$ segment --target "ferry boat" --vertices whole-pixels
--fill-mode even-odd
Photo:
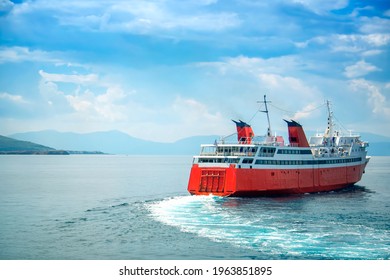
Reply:
[[[235,121],[237,133],[237,142],[230,144],[224,138],[212,144],[201,145],[200,155],[194,156],[189,179],[188,190],[191,195],[242,196],[258,196],[285,195],[332,191],[351,186],[360,180],[370,159],[367,155],[368,142],[362,141],[359,135],[354,134],[345,135],[335,129],[331,104],[327,100],[328,118],[326,133],[313,135],[308,141],[305,135],[302,125],[293,120],[285,120],[287,124],[289,143],[286,145],[282,136],[272,135],[266,97],[264,96],[265,111],[268,122],[267,134],[263,137],[256,137],[250,125],[242,121]]]

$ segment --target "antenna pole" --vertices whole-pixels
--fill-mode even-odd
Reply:
[[[267,117],[268,124],[267,135],[269,137],[273,136],[272,135],[271,127],[270,122],[269,113],[267,105],[267,103],[271,103],[271,102],[266,100],[266,95],[264,95],[264,101],[258,101],[258,103],[264,103],[265,105],[265,111],[260,111],[266,113]]]
[[[328,119],[327,128],[325,132],[325,136],[328,137],[333,137],[334,131],[333,113],[331,106],[331,102],[328,100],[327,99],[326,103],[328,111]]]

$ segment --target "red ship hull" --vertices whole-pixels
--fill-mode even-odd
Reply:
[[[238,168],[233,164],[226,168],[222,167],[201,167],[197,164],[193,164],[189,180],[188,191],[194,195],[206,195],[211,194],[219,196],[258,196],[299,194],[332,191],[347,187],[354,184],[360,180],[365,169],[366,163],[358,164],[359,165],[316,168],[318,167],[299,169],[279,169],[275,168],[269,169],[260,169]]]

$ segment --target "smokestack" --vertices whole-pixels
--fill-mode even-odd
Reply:
[[[288,125],[289,141],[291,146],[300,147],[309,147],[309,145],[303,129],[301,125],[295,121],[293,120],[289,121],[285,120],[286,121]]]
[[[251,141],[254,136],[254,133],[250,125],[240,120],[239,121],[239,122],[232,120],[236,125],[237,133],[237,138],[239,143],[242,143],[251,144]]]

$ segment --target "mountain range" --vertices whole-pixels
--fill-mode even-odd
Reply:
[[[98,151],[111,154],[148,155],[194,155],[199,154],[200,144],[214,143],[220,137],[215,135],[203,136],[195,136],[182,139],[172,143],[168,143],[156,142],[140,139],[119,131],[111,131],[87,133],[83,134],[70,132],[60,132],[53,130],[19,133],[8,136],[18,140],[33,142],[59,150],[74,151]],[[390,156],[390,137],[368,133],[361,133],[361,139],[370,143],[368,150],[368,155],[379,156]]]

